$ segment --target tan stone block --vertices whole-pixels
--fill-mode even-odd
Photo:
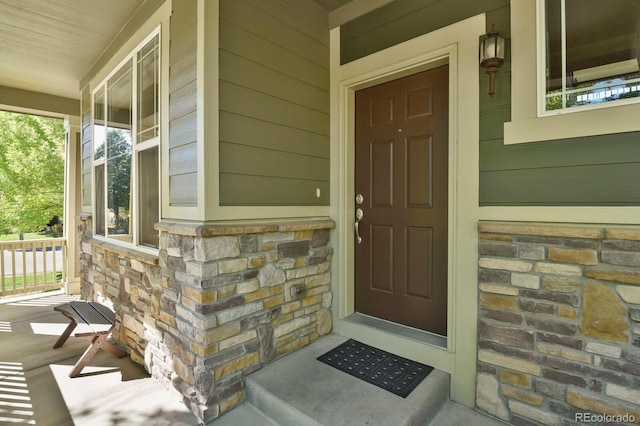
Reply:
[[[308,261],[306,255],[305,257],[301,257],[295,258],[294,267],[296,268],[307,265]]]
[[[250,302],[252,301],[264,299],[271,296],[271,293],[269,288],[263,288],[248,294],[247,293],[244,297],[246,302]]]
[[[570,249],[555,247],[550,247],[548,253],[548,259],[552,261],[574,264],[589,265],[594,265],[598,264],[597,252],[594,250],[586,250]]]
[[[490,307],[494,308],[511,310],[516,311],[518,310],[518,299],[517,297],[497,295],[482,293],[484,294],[480,294],[480,305],[486,307]]]
[[[230,337],[236,335],[240,333],[241,327],[240,321],[234,321],[229,323],[219,326],[215,328],[204,331],[198,331],[197,335],[201,337],[199,340],[206,346],[212,345]]]
[[[251,293],[259,290],[259,282],[256,278],[252,280],[248,281],[237,284],[236,289],[237,294],[242,294]]]
[[[324,335],[330,332],[332,327],[332,319],[331,312],[327,309],[320,309],[317,313],[317,330],[319,335]]]
[[[584,302],[582,311],[580,328],[583,335],[607,341],[623,343],[628,343],[629,323],[627,309],[618,297],[615,292],[605,285],[596,281],[590,281],[585,284],[583,295]]]
[[[306,307],[315,304],[321,304],[323,299],[322,295],[316,295],[311,297],[307,297],[302,300],[302,307]]]
[[[317,295],[322,295],[327,292],[331,290],[329,285],[324,285],[326,286],[310,288],[307,292],[306,297],[309,297]]]
[[[276,355],[279,356],[292,352],[296,350],[309,344],[309,336],[305,336],[288,344],[277,347],[276,351]]]
[[[201,357],[207,357],[215,354],[218,352],[218,348],[217,344],[207,346],[199,344],[195,342],[190,342],[190,349],[196,354]]]
[[[555,356],[569,360],[574,361],[590,364],[592,360],[590,355],[578,350],[567,348],[561,346],[557,346],[544,343],[538,343],[536,347],[539,352]]]
[[[294,334],[290,334],[276,340],[276,347],[278,347],[286,345],[292,342],[298,338],[299,337]]]
[[[477,375],[476,388],[476,405],[483,410],[494,416],[508,421],[509,414],[506,408],[505,404],[498,391],[499,387],[499,383],[494,375],[484,373],[480,373]]]
[[[248,267],[254,269],[263,267],[266,263],[266,260],[264,255],[259,255],[261,256],[253,256],[248,258]]]
[[[606,270],[602,269],[588,269],[585,275],[590,278],[607,281],[612,281],[624,283],[629,284],[633,284],[640,285],[640,272],[636,271],[615,270],[609,269]]]
[[[186,286],[182,286],[182,294],[196,302],[201,304],[214,302],[218,300],[218,293],[216,289],[208,289],[206,290],[198,289]]]
[[[217,288],[218,296],[217,294],[218,299],[224,299],[232,296],[236,294],[236,285],[234,284],[233,284]]]
[[[291,313],[283,315],[272,320],[270,323],[271,326],[275,327],[286,322],[290,321],[294,319],[294,315]]]
[[[588,342],[586,346],[586,351],[600,355],[616,358],[620,358],[622,351],[621,347],[615,346],[594,342]]]
[[[294,240],[311,240],[312,238],[313,231],[311,230],[303,230],[295,232]]]
[[[283,294],[278,296],[274,296],[269,298],[264,301],[264,305],[265,309],[268,309],[285,303],[285,299]]]
[[[531,405],[520,402],[521,401],[509,400],[508,405],[512,412],[526,418],[532,419],[543,425],[554,426],[559,426],[561,423],[561,419],[557,414],[549,413],[541,409],[533,407]]]
[[[635,404],[640,407],[640,390],[630,388],[608,383],[605,391],[606,395]]]
[[[488,258],[484,257],[479,259],[479,267],[489,269],[505,270],[515,272],[529,272],[532,268],[532,263],[530,262],[518,260],[513,260],[494,258]]]
[[[506,383],[529,389],[531,386],[531,379],[528,375],[521,373],[508,370],[502,370],[499,375],[500,379],[503,383]]]
[[[324,274],[318,275],[306,278],[305,282],[307,286],[307,288],[311,288],[317,286],[323,285],[332,283],[331,282],[331,275],[330,273],[326,273]]]
[[[195,383],[195,378],[193,372],[193,368],[185,363],[180,357],[174,355],[172,359],[172,363],[173,371],[177,373],[183,380],[192,385]]]
[[[229,274],[246,270],[248,265],[248,262],[246,258],[242,258],[238,259],[235,259],[220,261],[218,265],[219,274]]]
[[[504,295],[515,296],[519,295],[519,289],[510,286],[502,285],[490,284],[482,283],[479,285],[479,289],[484,292]]]
[[[609,239],[627,240],[640,241],[640,229],[626,228],[608,228],[606,231],[606,238]]]
[[[543,287],[551,291],[557,292],[568,293],[577,292],[575,291],[579,290],[582,284],[580,278],[560,276],[545,275],[542,279]]]
[[[277,338],[292,332],[298,329],[310,324],[310,317],[302,317],[286,322],[274,327],[274,336]]]
[[[318,267],[314,265],[302,267],[297,267],[294,269],[286,271],[286,276],[288,280],[296,279],[306,277],[310,275],[315,275],[318,271]]]
[[[282,285],[277,285],[270,288],[271,295],[276,295],[281,294],[284,292],[285,286],[284,284],[280,284]]]
[[[496,241],[507,242],[511,242],[513,241],[513,237],[506,235],[485,234],[481,234],[480,236],[479,234],[479,239],[483,240]]]
[[[260,247],[260,251],[264,252],[268,251],[272,251],[276,249],[276,244],[274,243],[263,243]]]
[[[521,273],[515,273],[515,272],[511,274],[511,282],[514,286],[527,288],[532,289],[539,289],[540,285],[540,277],[536,275]]]
[[[242,402],[245,398],[244,389],[242,389],[234,394],[228,398],[224,400],[219,403],[219,407],[220,415],[228,411],[236,406]]]
[[[601,395],[590,394],[570,387],[567,391],[566,400],[572,406],[595,413],[601,414],[625,416],[626,415],[631,415],[635,417],[635,423],[640,423],[640,410],[636,405],[635,407],[617,404],[603,399]]]
[[[624,301],[631,304],[640,304],[640,287],[619,285],[615,288]]]
[[[566,305],[559,305],[558,308],[557,312],[558,316],[564,319],[568,319],[573,320],[577,319],[578,311],[578,310],[570,306]]]
[[[541,262],[536,264],[536,272],[548,274],[553,274],[573,276],[582,276],[582,268],[578,266],[572,265],[561,264],[553,263]]]
[[[295,301],[290,303],[284,304],[281,308],[283,314],[287,314],[295,311],[301,308],[301,304],[299,301]]]
[[[508,397],[531,405],[538,406],[542,405],[543,401],[542,397],[536,394],[529,392],[525,391],[521,389],[506,385],[502,385],[501,390],[502,394]]]
[[[563,237],[594,239],[602,239],[605,234],[605,229],[601,227],[556,225],[533,223],[495,222],[480,222],[478,226],[478,230],[483,233],[505,234],[516,235],[535,235],[540,236]]]
[[[250,353],[237,359],[222,365],[214,369],[214,372],[216,380],[220,380],[220,379],[249,366],[259,362],[259,353]]]
[[[175,317],[172,315],[164,311],[160,311],[160,320],[165,323],[171,326],[175,327],[176,323]]]
[[[538,376],[540,375],[541,369],[539,365],[535,363],[512,357],[507,356],[496,352],[485,350],[480,350],[478,354],[478,358],[480,361],[517,371]]]
[[[250,331],[222,340],[219,342],[218,346],[221,351],[229,348],[246,342],[253,339],[257,339],[257,332],[254,330],[250,330]]]

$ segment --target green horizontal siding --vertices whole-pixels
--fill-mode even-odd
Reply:
[[[480,205],[636,205],[640,202],[640,187],[632,183],[640,181],[640,132],[628,133],[504,146],[501,139],[482,141],[480,147]]]
[[[167,144],[169,148],[168,162],[169,186],[169,204],[173,206],[185,206],[192,207],[197,206],[197,86],[196,81],[197,49],[197,2],[189,0],[174,0],[170,31],[170,54],[169,61],[170,65],[169,84],[169,140]]]
[[[329,33],[325,14],[319,14],[317,6],[308,0],[292,2],[284,0],[220,0],[220,79],[219,83],[220,127],[220,205],[268,206],[301,205],[327,205],[329,201]],[[321,189],[321,197],[316,196],[317,188]]]
[[[220,173],[221,195],[226,201],[226,205],[246,206],[247,204],[244,194],[252,193],[254,197],[253,205],[260,206],[288,206],[295,205],[299,206],[328,205],[329,201],[329,182],[324,180],[320,181],[260,176],[240,175]],[[322,197],[316,198],[316,188],[320,188]]]
[[[510,145],[504,145],[504,122],[510,121],[511,97],[510,83],[511,69],[510,40],[507,38],[507,60],[496,76],[496,94],[492,97],[487,96],[489,76],[480,69],[480,206],[526,206],[637,205],[640,201],[640,189],[628,183],[640,180],[640,133],[628,133],[596,136]],[[504,7],[487,13],[487,24],[494,23],[504,36],[509,34],[508,25],[509,7]]]
[[[341,26],[341,63],[347,63],[389,47],[479,14],[509,5],[509,0],[405,0],[392,2]],[[501,28],[496,25],[497,30]]]

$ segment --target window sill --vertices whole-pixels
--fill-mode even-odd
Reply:
[[[125,247],[96,238],[92,238],[87,241],[87,243],[93,246],[97,246],[103,249],[134,260],[147,264],[155,266],[159,266],[159,256],[151,254],[135,249]]]
[[[504,145],[543,141],[609,134],[640,131],[640,122],[637,118],[640,114],[640,104],[631,104],[563,114],[532,118],[504,123]]]

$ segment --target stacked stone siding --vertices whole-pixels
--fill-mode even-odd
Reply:
[[[92,239],[90,219],[86,217],[82,227],[82,281],[84,298],[106,302],[116,310],[117,325],[115,337],[163,386],[177,393],[203,423],[209,422],[244,400],[244,377],[274,359],[304,346],[330,331],[332,326],[330,309],[332,300],[330,266],[332,251],[329,242],[333,221],[315,221],[268,225],[199,225],[160,223],[160,256],[152,257]]]
[[[514,425],[568,425],[581,424],[579,415],[583,413],[626,415],[640,424],[640,296],[640,229],[542,224],[481,222],[479,226],[479,293],[477,407]]]

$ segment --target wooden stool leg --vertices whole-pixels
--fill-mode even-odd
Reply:
[[[95,336],[92,340],[90,345],[75,365],[73,369],[69,375],[69,377],[73,378],[78,376],[82,370],[89,362],[98,351],[100,348],[100,346],[94,344],[100,336]]]
[[[98,339],[95,344],[99,345],[100,348],[106,351],[119,358],[127,356],[127,353],[122,350],[107,340],[108,335],[101,335]]]
[[[70,319],[72,320],[63,333],[56,342],[53,347],[55,349],[61,347],[66,341],[73,331],[77,325],[77,323],[74,319]]]

